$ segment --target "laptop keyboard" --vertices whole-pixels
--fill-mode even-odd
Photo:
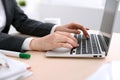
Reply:
[[[76,50],[76,54],[98,54],[101,53],[101,49],[102,51],[105,51],[104,47],[103,47],[104,45],[102,44],[102,40],[99,40],[99,38],[101,39],[99,34],[99,36],[95,34],[91,34],[89,35],[90,37],[89,39],[86,39],[84,35],[79,35],[77,34],[75,35],[75,38],[77,38],[79,46],[78,47],[74,48],[71,50],[71,54],[73,54],[74,50]],[[102,46],[102,49],[99,47]],[[98,41],[100,41],[98,42]],[[97,36],[98,36],[98,37]],[[100,42],[100,43],[99,43]]]

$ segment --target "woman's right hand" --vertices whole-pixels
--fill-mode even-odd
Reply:
[[[33,50],[45,51],[50,50],[57,48],[58,48],[62,47],[72,49],[70,48],[77,47],[78,46],[77,39],[73,37],[70,33],[66,32],[62,32],[59,31],[55,32],[51,34],[44,36],[45,37],[35,38],[33,39],[30,44],[30,48]]]

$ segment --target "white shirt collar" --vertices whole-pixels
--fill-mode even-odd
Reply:
[[[0,32],[4,29],[6,22],[6,17],[4,7],[2,1],[0,0]]]

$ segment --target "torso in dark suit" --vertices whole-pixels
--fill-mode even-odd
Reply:
[[[9,30],[11,24],[12,25],[16,28],[16,30],[19,32],[23,34],[31,35],[35,36],[39,36],[41,37],[46,35],[50,33],[51,30],[54,25],[55,24],[48,23],[44,23],[37,21],[29,19],[24,13],[17,5],[16,1],[14,0],[2,0],[4,7],[6,15],[6,24],[4,29],[1,33],[0,31],[0,49],[4,49],[17,51],[21,51],[21,47],[25,39],[26,38],[14,36],[11,36],[7,34]]]

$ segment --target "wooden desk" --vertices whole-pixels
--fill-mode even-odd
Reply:
[[[106,63],[110,61],[116,60],[120,60],[120,34],[114,33],[113,36],[111,44],[109,51],[109,53],[107,57],[103,59],[89,59],[73,58],[46,58],[44,54],[46,52],[40,52],[30,51],[31,55],[32,55],[31,59],[27,60],[15,58],[28,64],[31,65],[32,69],[33,75],[27,78],[26,80],[84,80],[86,79],[96,71],[101,65]]]

